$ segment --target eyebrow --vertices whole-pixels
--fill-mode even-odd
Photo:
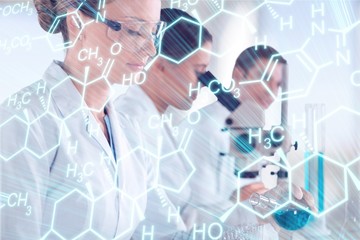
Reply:
[[[205,64],[195,64],[195,66],[203,67],[207,67],[209,65]]]
[[[283,82],[283,80],[282,80],[276,84],[279,86],[281,86]],[[269,82],[273,80],[272,76],[268,79],[270,80],[265,82]],[[269,76],[267,73],[265,76],[265,78],[266,80]]]
[[[125,18],[129,18],[137,20],[142,22],[146,22],[146,20],[144,20],[144,19],[132,16],[125,16]]]

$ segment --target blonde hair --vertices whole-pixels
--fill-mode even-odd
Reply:
[[[77,8],[83,3],[87,3],[81,6],[79,10],[85,13],[85,14],[91,12],[92,9],[97,9],[98,5],[101,0],[34,0],[34,4],[38,14],[38,20],[40,25],[45,31],[49,32],[52,25],[57,16],[60,16],[67,13],[67,9],[70,7]],[[51,31],[53,33],[62,33],[65,42],[67,42],[69,39],[68,31],[66,23],[66,18],[62,18],[56,28]],[[115,0],[106,0],[106,4],[107,3],[111,2]]]

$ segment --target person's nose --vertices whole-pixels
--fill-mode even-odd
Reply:
[[[270,89],[274,96],[277,96],[278,94],[278,87],[276,86],[272,86]]]

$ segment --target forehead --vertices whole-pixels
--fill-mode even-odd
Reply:
[[[114,0],[107,3],[106,8],[106,17],[112,19],[116,19],[128,17],[136,18],[141,19],[147,21],[159,21],[160,18],[161,2],[160,0]]]
[[[284,69],[284,64],[280,63],[276,63],[278,64],[274,67],[274,70],[271,75],[270,81],[279,82],[281,82],[283,78],[283,72],[284,74],[283,67]],[[274,62],[272,65],[270,69],[272,69],[274,65]]]

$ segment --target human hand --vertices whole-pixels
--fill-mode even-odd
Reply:
[[[254,200],[259,200],[259,204],[254,205],[254,209],[264,215],[277,208],[288,200],[289,192],[289,188],[288,183],[284,182],[280,182],[277,187],[265,193]],[[291,204],[288,204],[282,208],[274,214],[264,219],[259,219],[260,224],[265,224],[270,223],[278,233],[282,229],[276,221],[275,222],[274,216],[278,218],[277,221],[281,217],[290,218],[294,217],[287,211],[294,211],[294,214],[297,214],[296,221],[301,221],[297,224],[301,224],[293,229],[299,229],[302,223],[306,224],[309,214],[304,212],[303,214],[298,211],[298,207]],[[315,207],[315,202],[313,196],[308,192],[302,188],[293,184],[292,185],[292,191],[291,195],[295,198],[293,201],[301,205],[315,213],[319,210]],[[289,223],[284,225],[287,226],[295,227],[295,225],[290,225],[293,223]],[[283,210],[281,215],[281,209]],[[288,214],[285,216],[282,214]],[[301,214],[301,216],[297,216]],[[290,219],[286,219],[287,221]]]
[[[253,193],[263,194],[264,193],[268,191],[270,189],[265,188],[264,184],[261,182],[257,182],[255,183],[249,184],[245,186],[240,189],[240,201],[244,201],[248,200]]]

